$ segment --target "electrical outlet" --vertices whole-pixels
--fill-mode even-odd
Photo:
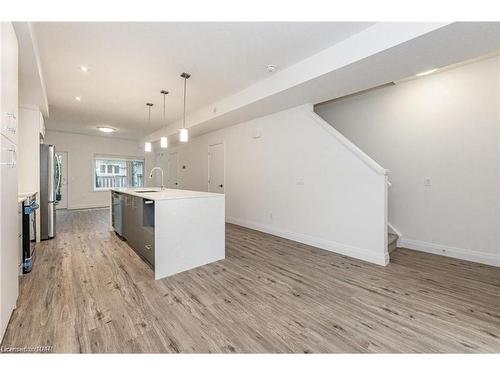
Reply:
[[[428,177],[424,179],[424,186],[428,187],[432,186],[432,182],[430,177]]]

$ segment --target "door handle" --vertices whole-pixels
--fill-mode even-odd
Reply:
[[[221,184],[217,186],[221,187],[219,188],[223,188],[223,184]]]
[[[177,181],[175,184],[176,185],[178,185]]]

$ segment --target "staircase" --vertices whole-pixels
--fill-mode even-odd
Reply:
[[[397,246],[398,235],[393,233],[388,232],[388,250],[389,254],[398,247]]]

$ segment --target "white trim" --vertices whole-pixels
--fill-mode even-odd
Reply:
[[[351,246],[320,238],[313,237],[276,228],[271,227],[263,224],[231,217],[226,217],[226,222],[256,230],[281,237],[308,245],[320,248],[329,251],[380,265],[385,267],[389,262],[389,256],[387,250],[383,256],[379,256],[376,251],[374,251],[367,249],[358,248]]]
[[[145,161],[145,157],[131,156],[122,155],[110,154],[94,153],[93,156],[94,160],[97,159],[109,160],[124,161]]]
[[[95,174],[96,167],[96,161],[99,160],[125,161],[126,162],[143,162],[143,186],[139,186],[144,188],[147,179],[146,174],[146,163],[145,158],[136,158],[124,156],[114,155],[110,155],[106,156],[105,154],[99,154],[95,153],[91,161],[92,165],[91,169],[92,173],[92,192],[101,192],[108,191],[118,187],[108,187],[96,188],[96,172]],[[127,173],[131,172],[133,171],[128,171],[127,167]],[[129,176],[127,175],[127,182]],[[135,187],[134,185],[130,187]]]
[[[325,130],[331,135],[336,138],[339,142],[356,156],[375,172],[381,175],[386,175],[390,172],[381,166],[365,153],[344,136],[330,124],[326,121],[314,111],[311,104],[311,109],[310,114],[313,120],[315,120]]]
[[[398,247],[401,247],[413,250],[434,254],[440,255],[463,260],[480,263],[493,266],[500,267],[500,256],[468,249],[454,247],[405,238],[400,238],[398,241]]]
[[[404,237],[403,236],[403,235],[394,225],[389,222],[387,222],[387,225],[390,230],[400,238]]]

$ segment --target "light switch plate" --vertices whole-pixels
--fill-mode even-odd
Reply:
[[[432,182],[430,177],[428,177],[424,179],[424,186],[428,187],[432,186]]]

